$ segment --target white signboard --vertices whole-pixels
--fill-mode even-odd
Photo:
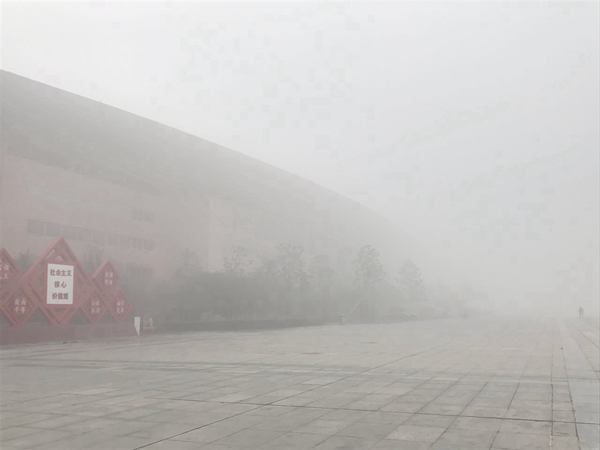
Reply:
[[[140,334],[140,329],[141,319],[139,316],[135,316],[137,317],[134,317],[134,325],[136,332],[139,337]]]
[[[73,291],[74,267],[70,265],[56,264],[48,264],[47,283],[47,297],[46,301],[48,305],[73,305]]]

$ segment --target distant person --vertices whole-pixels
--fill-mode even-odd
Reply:
[[[579,319],[583,319],[584,317],[584,310],[580,305],[579,310]]]

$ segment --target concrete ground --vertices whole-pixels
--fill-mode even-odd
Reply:
[[[163,449],[176,450],[321,449],[460,449],[599,449],[599,378],[598,321],[563,319],[469,319],[382,325],[353,325],[243,333],[201,333],[76,343],[0,348],[0,449]]]

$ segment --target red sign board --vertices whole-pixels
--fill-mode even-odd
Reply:
[[[127,301],[120,284],[120,278],[114,268],[110,261],[106,260],[101,264],[92,277],[93,280],[98,290],[103,293],[106,300],[107,309],[117,322],[123,321],[127,316],[131,309],[131,304]]]
[[[0,309],[14,327],[24,324],[39,307],[52,325],[66,325],[80,309],[91,325],[98,323],[108,310],[114,322],[123,322],[132,308],[127,300],[120,285],[120,278],[109,261],[105,261],[91,278],[87,274],[66,241],[61,237],[54,242],[22,276],[18,267],[5,249],[0,249]]]
[[[5,248],[0,248],[0,292],[8,290],[9,286],[17,280],[21,274],[21,272],[18,266]]]

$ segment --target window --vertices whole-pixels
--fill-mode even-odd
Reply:
[[[35,234],[44,235],[44,222],[36,220],[30,219],[28,221],[28,232],[32,234]]]
[[[154,213],[152,212],[140,210],[134,210],[133,213],[133,217],[135,220],[139,220],[149,222],[151,223],[154,222]]]
[[[77,231],[77,239],[84,242],[90,242],[91,240],[91,230],[83,228],[79,228]]]
[[[63,225],[61,228],[62,228],[62,236],[66,239],[76,240],[77,238],[77,228],[70,226]]]
[[[59,225],[54,223],[46,222],[45,227],[45,234],[48,236],[60,236],[61,234],[61,225]]]
[[[152,250],[153,248],[153,241],[151,240],[143,240],[143,248],[146,250]]]
[[[97,231],[93,231],[92,234],[92,241],[93,243],[105,245],[106,240],[106,236],[104,232]]]

